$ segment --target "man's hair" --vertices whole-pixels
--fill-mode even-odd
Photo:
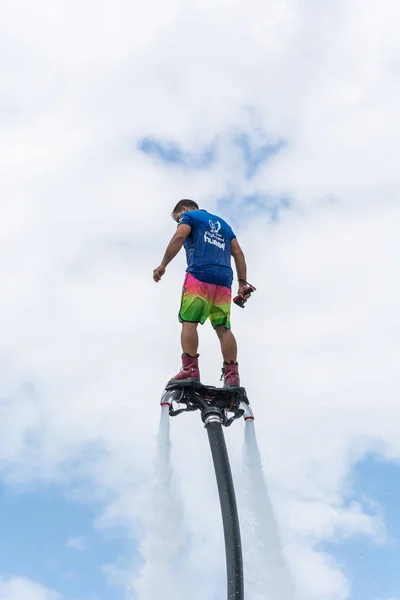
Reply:
[[[176,205],[173,210],[171,214],[173,215],[180,211],[183,207],[189,208],[192,209],[199,209],[199,207],[195,201],[188,199],[181,199]]]

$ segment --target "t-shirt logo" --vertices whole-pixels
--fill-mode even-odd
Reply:
[[[221,224],[219,221],[215,222],[209,219],[210,231],[204,232],[204,242],[211,244],[221,249],[221,250],[225,250],[225,242],[223,236],[219,232],[221,228]]]
[[[213,233],[218,234],[219,230],[221,229],[221,225],[219,221],[215,222],[214,222],[211,220],[209,220],[209,222],[210,228]]]

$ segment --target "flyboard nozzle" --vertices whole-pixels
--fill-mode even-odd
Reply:
[[[160,401],[161,408],[162,407],[170,407],[174,396],[173,395],[173,394],[166,392],[164,392]]]
[[[254,415],[249,405],[241,401],[240,406],[244,411],[243,417],[245,421],[254,421]]]

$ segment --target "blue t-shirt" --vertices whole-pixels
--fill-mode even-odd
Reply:
[[[231,240],[236,237],[230,226],[221,218],[204,210],[191,210],[182,214],[177,225],[185,224],[191,226],[191,231],[184,243],[187,259],[187,271],[201,281],[231,288],[233,277],[231,265]]]

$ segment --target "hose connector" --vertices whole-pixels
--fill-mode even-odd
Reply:
[[[222,412],[218,407],[214,406],[208,406],[203,409],[201,414],[202,420],[206,428],[210,423],[216,423],[223,424],[223,416]]]

